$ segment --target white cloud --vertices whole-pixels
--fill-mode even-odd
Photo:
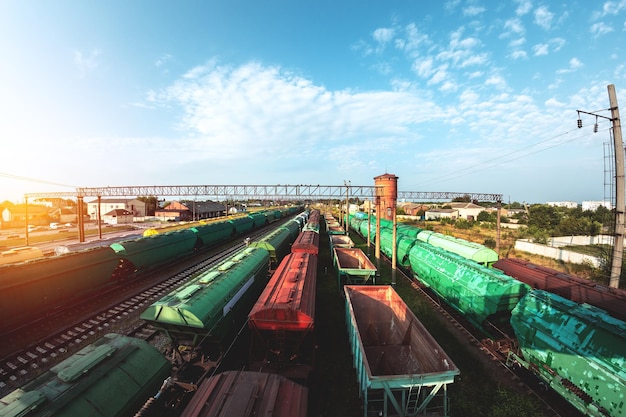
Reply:
[[[453,11],[461,2],[461,0],[450,0],[446,2],[445,1],[444,8],[449,11]]]
[[[543,28],[543,29],[550,30],[554,16],[554,14],[545,6],[540,6],[535,10],[534,15],[534,23]]]
[[[570,73],[575,71],[582,67],[584,65],[581,61],[574,57],[574,58],[570,59],[569,63],[569,67],[564,69],[560,69],[556,71],[558,75],[559,74]]]
[[[505,32],[499,37],[508,37],[514,34],[522,35],[526,32],[525,28],[521,20],[517,18],[513,18],[505,21],[504,26]]]
[[[496,87],[500,89],[505,89],[506,87],[506,82],[501,76],[497,75],[491,75],[485,82],[486,85],[490,85]]]
[[[528,13],[532,8],[532,2],[529,0],[516,0],[517,4],[518,2],[518,6],[516,9],[516,15],[521,16],[522,16]]]
[[[463,9],[463,15],[466,16],[476,16],[483,13],[486,9],[484,7],[474,6],[469,6],[464,8]]]
[[[525,51],[521,50],[514,50],[510,55],[511,58],[515,60],[521,59],[525,59],[527,58],[527,54]]]
[[[521,37],[510,41],[508,46],[515,48],[525,44],[526,42],[526,41],[525,37]]]
[[[614,30],[612,27],[602,22],[598,22],[600,23],[596,23],[591,26],[590,31],[591,32],[593,36],[599,36],[607,34],[613,32]]]
[[[449,78],[449,74],[447,70],[449,66],[445,64],[440,66],[434,71],[433,75],[428,82],[429,85],[434,84],[438,84],[448,79]]]
[[[544,102],[546,108],[557,109],[565,109],[566,105],[555,98],[550,98]]]
[[[622,0],[618,1],[608,1],[604,3],[601,12],[594,12],[593,18],[596,19],[609,15],[618,15],[621,11],[626,9],[626,0]]]
[[[85,77],[88,73],[92,72],[98,68],[99,64],[99,56],[101,55],[101,51],[99,49],[95,49],[90,51],[88,55],[84,55],[81,51],[74,51],[74,62],[78,69],[81,77]]]
[[[164,65],[172,59],[172,56],[169,54],[164,54],[155,61],[155,66],[158,68]]]
[[[555,52],[557,52],[566,44],[566,40],[562,38],[558,38],[558,37],[550,40],[549,42]]]
[[[406,40],[403,44],[403,49],[409,52],[416,50],[421,46],[426,46],[430,44],[430,41],[428,35],[420,32],[419,28],[414,23],[410,23],[405,29],[406,35]]]
[[[577,69],[583,66],[582,62],[580,61],[576,58],[572,58],[569,62],[572,69]]]
[[[533,46],[533,52],[535,56],[549,55],[548,54],[549,48],[549,44],[538,44]]]
[[[354,140],[368,140],[383,137],[396,141],[416,138],[417,133],[409,128],[412,124],[443,116],[435,104],[422,99],[420,94],[403,91],[364,92],[332,91],[315,85],[310,81],[280,68],[251,63],[237,67],[222,66],[211,63],[188,72],[186,76],[158,95],[158,100],[164,105],[176,104],[184,113],[180,126],[182,132],[186,133],[189,141],[181,151],[181,157],[199,161],[263,159],[269,162],[303,152],[313,152],[318,143],[324,143],[324,147],[335,146]]]
[[[388,43],[393,39],[395,32],[393,29],[389,28],[380,28],[375,30],[372,36],[377,43],[382,47]]]

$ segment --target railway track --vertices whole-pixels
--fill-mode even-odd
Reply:
[[[114,301],[102,307],[102,293],[94,296],[84,302],[69,307],[37,322],[23,327],[10,335],[10,340],[23,340],[29,337],[20,337],[20,332],[40,332],[36,342],[27,345],[0,359],[0,398],[43,373],[53,366],[104,335],[113,332],[129,335],[152,341],[158,333],[148,325],[139,322],[139,316],[144,308],[182,284],[195,275],[208,269],[217,262],[243,248],[244,243],[237,243],[201,261],[185,267],[173,275],[156,277],[152,279],[135,280],[132,285],[112,289],[106,298]],[[70,323],[61,328],[55,323],[64,322],[67,317],[73,317]],[[41,334],[48,335],[42,338]]]

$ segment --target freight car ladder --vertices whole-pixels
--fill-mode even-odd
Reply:
[[[405,411],[405,416],[415,416],[421,410],[420,403],[421,385],[417,387],[413,386],[409,389],[406,402]]]
[[[286,353],[286,333],[285,329],[279,327],[276,331],[276,346],[275,346],[277,354],[279,358],[279,364],[280,362],[280,358],[284,356]]]

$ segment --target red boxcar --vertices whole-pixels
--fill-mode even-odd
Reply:
[[[250,361],[250,369],[267,369],[296,378],[306,378],[312,369],[314,342],[314,322],[317,268],[317,256],[306,252],[296,252],[285,257],[271,278],[268,284],[249,314],[248,322],[252,335],[252,343]]]
[[[517,259],[499,259],[493,266],[507,274],[535,288],[550,292],[579,303],[586,303],[602,309],[612,316],[626,322],[626,291],[605,286],[583,278],[568,274],[523,260]]]

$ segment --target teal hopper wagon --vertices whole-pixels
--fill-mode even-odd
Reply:
[[[334,255],[334,262],[338,275],[338,284],[340,289],[342,284],[357,284],[374,283],[377,270],[376,266],[372,262],[360,248],[342,248],[336,247],[333,249]]]
[[[372,416],[409,416],[424,415],[449,416],[447,385],[452,383],[460,371],[391,286],[344,286],[346,305],[346,318],[352,355],[365,417]]]

